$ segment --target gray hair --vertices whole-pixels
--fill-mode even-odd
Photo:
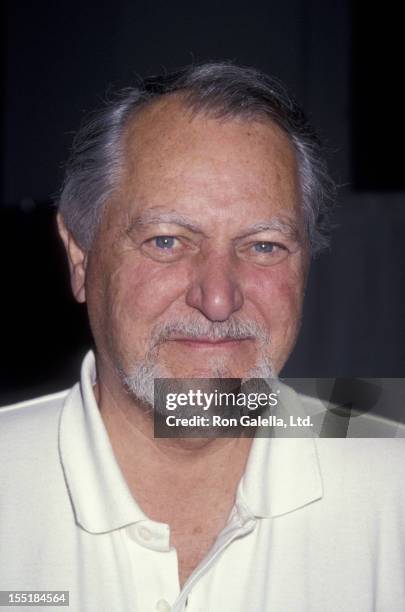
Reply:
[[[268,118],[277,124],[289,137],[295,149],[300,179],[302,202],[307,234],[313,255],[327,246],[330,227],[330,213],[334,192],[334,187],[321,152],[321,147],[317,137],[301,109],[278,81],[252,68],[241,67],[228,62],[211,62],[206,64],[189,66],[180,71],[139,80],[136,86],[122,90],[100,110],[93,113],[75,136],[62,187],[57,204],[66,225],[80,245],[86,250],[90,248],[101,218],[103,206],[111,197],[117,187],[124,163],[123,138],[128,125],[141,109],[162,96],[172,93],[181,93],[184,104],[197,113],[204,112],[218,118],[244,117],[248,120]]]

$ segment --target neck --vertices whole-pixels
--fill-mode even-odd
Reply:
[[[170,544],[176,548],[179,561],[179,578],[181,586],[210,549],[219,533],[224,528],[235,501],[237,488],[246,466],[252,439],[247,437],[231,438],[154,438],[152,414],[139,405],[120,388],[108,384],[99,372],[99,381],[93,390],[118,463],[129,488],[138,505],[150,520],[170,525]]]
[[[138,403],[117,383],[115,376],[110,375],[102,367],[97,369],[98,380],[94,388],[95,396],[117,460],[129,486],[138,501],[139,491],[147,482],[162,492],[170,481],[174,496],[179,492],[173,485],[173,479],[178,489],[185,489],[193,482],[192,491],[188,491],[187,495],[203,495],[208,486],[210,490],[220,489],[228,483],[237,485],[244,471],[252,440],[246,437],[230,438],[154,438],[153,413]]]
[[[147,452],[148,456],[154,455],[158,461],[163,461],[174,468],[181,466],[194,471],[199,464],[206,465],[211,459],[217,463],[220,455],[231,455],[235,452],[243,452],[243,449],[250,449],[251,439],[245,437],[225,438],[208,437],[200,438],[195,437],[185,438],[154,438],[154,430],[153,413],[137,402],[122,390],[115,390],[100,378],[94,387],[95,396],[102,417],[114,449],[121,459],[126,458],[124,463],[134,461],[138,454]]]

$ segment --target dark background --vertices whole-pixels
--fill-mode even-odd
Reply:
[[[210,3],[122,0],[111,2],[15,2],[5,3],[1,73],[5,92],[2,103],[0,224],[2,325],[0,360],[0,404],[65,388],[78,378],[80,360],[90,343],[85,310],[71,299],[65,258],[56,235],[52,198],[58,188],[70,142],[86,111],[99,104],[107,88],[129,85],[137,73],[143,75],[174,69],[195,60],[228,59],[259,68],[282,79],[300,101],[320,133],[327,148],[332,174],[340,187],[332,250],[315,261],[311,272],[301,338],[283,374],[291,376],[403,377],[405,369],[404,261],[405,257],[404,103],[401,87],[404,59],[399,8],[341,1],[291,0]]]

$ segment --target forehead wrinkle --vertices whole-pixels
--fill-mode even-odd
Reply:
[[[152,225],[156,225],[165,223],[168,224],[175,224],[183,227],[195,233],[204,234],[202,228],[194,223],[186,216],[176,211],[165,211],[159,212],[159,209],[150,209],[138,215],[131,221],[130,229]]]
[[[207,234],[187,216],[174,210],[168,211],[163,211],[158,207],[154,207],[138,215],[130,221],[129,227],[129,231],[135,229],[153,225],[157,225],[165,223],[170,224],[176,224],[189,230],[207,237]],[[258,233],[266,231],[276,231],[281,233],[288,238],[297,242],[302,242],[302,237],[298,225],[292,220],[288,220],[277,218],[269,220],[262,220],[251,225],[238,236],[242,238]]]
[[[268,221],[260,221],[248,227],[240,237],[245,237],[249,235],[265,231],[276,231],[295,241],[301,241],[301,234],[298,225],[293,221],[287,221],[280,218],[275,218]]]

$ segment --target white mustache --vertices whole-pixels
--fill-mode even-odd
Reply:
[[[170,339],[176,335],[192,338],[204,337],[210,340],[235,339],[254,338],[265,344],[270,342],[270,336],[267,330],[253,320],[245,321],[234,318],[221,322],[212,322],[193,318],[195,319],[170,321],[159,324],[153,328],[151,335],[151,345],[156,346]]]
[[[259,341],[259,357],[253,368],[246,372],[246,377],[241,380],[245,382],[252,378],[273,379],[275,375],[271,361],[265,354],[264,348],[266,344],[270,342],[270,335],[266,329],[253,320],[240,320],[235,317],[223,322],[212,322],[195,317],[186,319],[168,321],[156,325],[152,331],[149,342],[149,349],[145,358],[132,366],[128,372],[120,369],[119,373],[126,388],[132,396],[143,401],[149,406],[153,406],[154,396],[154,378],[166,378],[171,376],[171,372],[159,364],[157,360],[160,345],[177,335],[193,338],[204,337],[210,340],[253,338]],[[222,378],[230,375],[221,370],[222,365],[218,362],[216,366],[217,370],[212,373],[213,377]]]

